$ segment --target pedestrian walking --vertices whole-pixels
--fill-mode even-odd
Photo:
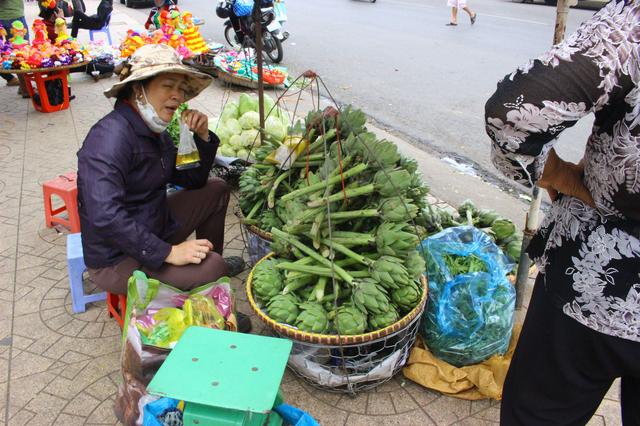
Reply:
[[[578,28],[577,32],[539,57],[505,77],[486,106],[486,129],[492,140],[492,158],[494,165],[508,177],[529,187],[536,185],[547,190],[553,203],[528,249],[529,256],[535,260],[539,271],[521,334],[504,384],[500,425],[583,425],[588,423],[616,378],[621,378],[620,399],[623,425],[640,425],[640,212],[640,152],[638,138],[640,130],[640,61],[636,53],[640,47],[637,30],[640,25],[640,4],[634,0],[614,0]],[[576,164],[563,160],[553,148],[559,134],[592,112],[595,116],[595,123],[587,142],[583,160]]]
[[[451,15],[450,22],[446,26],[457,26],[457,21],[458,9],[462,9],[469,15],[471,24],[475,24],[477,17],[477,13],[471,10],[467,5],[467,0],[448,0],[447,3],[451,8]]]

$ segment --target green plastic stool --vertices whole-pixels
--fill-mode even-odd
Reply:
[[[184,426],[224,426],[228,425],[257,426],[263,425],[280,426],[283,422],[279,415],[271,409],[284,401],[279,389],[292,345],[291,341],[282,339],[224,331],[201,327],[190,327],[185,332],[154,377],[146,390],[151,394],[185,401]]]

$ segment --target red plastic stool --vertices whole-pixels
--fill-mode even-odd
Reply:
[[[125,295],[114,294],[107,292],[107,305],[109,316],[114,318],[118,323],[121,329],[123,329],[124,317],[126,313],[127,301],[127,296]]]
[[[45,220],[47,227],[51,227],[56,223],[62,224],[69,229],[71,233],[80,233],[80,222],[77,205],[77,174],[74,172],[70,172],[43,183],[43,189],[45,216]],[[64,206],[58,208],[53,210],[51,198],[54,194],[59,197],[64,201]],[[65,211],[68,211],[68,219],[55,216]]]
[[[69,108],[69,96],[68,81],[69,69],[54,71],[41,71],[24,74],[27,89],[31,97],[34,108],[40,112],[47,113],[61,111]],[[51,105],[49,100],[45,82],[59,80],[62,84],[63,103],[57,105]],[[39,94],[40,104],[36,103],[35,93]],[[32,82],[35,82],[37,91],[34,90]]]

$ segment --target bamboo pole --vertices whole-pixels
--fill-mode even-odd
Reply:
[[[536,186],[533,191],[533,199],[530,205],[529,211],[526,217],[526,221],[517,274],[516,277],[516,309],[521,309],[523,306],[524,290],[528,279],[531,261],[526,252],[532,238],[538,228],[540,212],[541,198],[541,190]],[[577,5],[577,0],[557,0],[556,20],[553,41],[554,46],[559,43],[564,39],[566,29],[566,22],[570,7]]]
[[[260,133],[260,138],[262,145],[264,142],[265,117],[264,104],[264,90],[263,67],[263,43],[261,17],[261,0],[254,0],[253,16],[256,42],[255,49],[258,74],[258,95],[259,111]]]

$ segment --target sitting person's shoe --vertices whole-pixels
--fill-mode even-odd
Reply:
[[[6,86],[11,87],[19,86],[20,83],[18,78],[16,77],[14,77],[6,83]]]
[[[231,256],[223,258],[227,266],[228,270],[228,276],[233,277],[239,274],[244,271],[246,265],[242,257],[238,256]]]
[[[252,331],[252,325],[249,316],[240,312],[237,312],[236,315],[238,328],[238,332],[248,334]]]
[[[31,97],[27,89],[23,89],[23,87],[19,87],[18,90],[18,95],[25,99],[30,98],[32,98]]]

